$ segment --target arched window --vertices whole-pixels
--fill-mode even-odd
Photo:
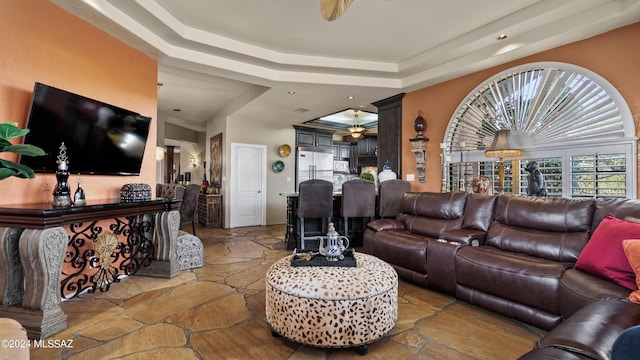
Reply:
[[[485,178],[494,184],[497,180],[497,159],[486,158],[484,151],[489,149],[498,130],[510,130],[516,147],[522,150],[522,155],[516,159],[505,159],[505,192],[526,194],[528,173],[523,169],[527,162],[536,160],[544,176],[549,197],[619,197],[636,198],[637,136],[631,113],[624,99],[610,83],[595,73],[574,65],[562,63],[532,63],[509,69],[487,80],[472,91],[458,107],[450,120],[444,138],[442,159],[443,191],[471,190],[475,181]]]

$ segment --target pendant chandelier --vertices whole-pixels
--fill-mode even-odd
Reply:
[[[355,110],[353,126],[349,127],[348,129],[352,137],[356,139],[362,137],[364,134],[366,130],[364,127],[360,126],[358,122],[359,110]]]

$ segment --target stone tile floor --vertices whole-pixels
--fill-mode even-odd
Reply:
[[[32,359],[229,359],[363,359],[353,349],[321,349],[300,345],[281,338],[274,338],[265,319],[265,292],[264,275],[273,262],[291,253],[284,245],[285,225],[229,229],[207,229],[199,226],[197,233],[204,243],[204,266],[168,279],[132,276],[112,285],[108,292],[84,295],[62,303],[62,309],[67,315],[68,328],[50,338],[59,342],[73,340],[72,348],[50,348],[30,349]],[[399,319],[394,329],[380,340],[368,346],[367,359],[515,359],[531,349],[543,331],[475,307],[451,297],[401,280],[399,286]]]

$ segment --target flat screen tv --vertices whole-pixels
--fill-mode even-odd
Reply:
[[[148,134],[151,118],[134,112],[37,82],[34,87],[33,96],[27,124],[30,131],[24,138],[24,143],[40,146],[48,155],[36,157],[21,157],[20,162],[30,167],[36,172],[55,172],[57,168],[56,160],[62,143],[66,145],[70,174],[139,175]]]

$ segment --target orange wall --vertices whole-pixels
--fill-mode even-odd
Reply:
[[[476,86],[500,72],[519,65],[536,62],[551,61],[570,63],[590,70],[605,78],[622,94],[629,106],[638,132],[640,117],[640,47],[640,22],[601,35],[560,47],[449,81],[408,93],[403,99],[403,123],[402,136],[403,140],[402,167],[404,175],[411,173],[416,174],[416,181],[412,183],[412,191],[440,191],[440,178],[441,174],[439,145],[443,140],[448,123],[457,107]],[[413,122],[420,108],[423,112],[423,116],[427,123],[426,137],[430,138],[428,146],[426,183],[418,183],[415,161],[415,155],[411,153],[411,149],[408,139],[415,137]]]
[[[120,188],[123,184],[137,182],[155,184],[155,157],[157,106],[157,62],[58,7],[47,0],[30,0],[26,1],[0,1],[0,121],[15,121],[23,128],[26,124],[34,83],[40,82],[135,111],[153,117],[140,177],[83,175],[83,184],[88,200],[102,199],[118,197]],[[50,202],[56,180],[54,174],[36,174],[36,178],[30,180],[11,178],[0,181],[0,204]],[[69,178],[73,193],[76,188],[76,175]],[[16,160],[11,154],[3,154],[4,158]],[[69,154],[72,172],[73,154]]]

